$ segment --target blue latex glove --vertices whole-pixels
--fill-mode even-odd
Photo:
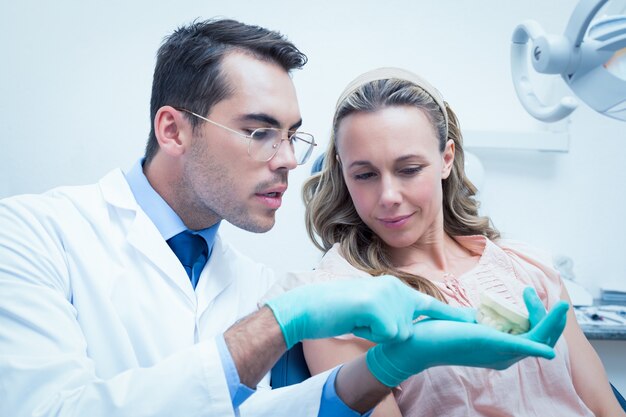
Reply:
[[[556,304],[548,315],[533,288],[524,290],[524,297],[529,313],[531,330],[524,334],[515,336],[501,332],[484,325],[440,320],[423,320],[414,324],[412,336],[407,341],[376,345],[367,352],[366,360],[371,373],[382,383],[390,387],[395,387],[409,377],[431,367],[445,365],[456,365],[488,368],[501,370],[528,356],[535,356],[551,359],[555,356],[553,348],[565,327],[568,304],[563,301]]]
[[[330,337],[350,333],[374,342],[397,341],[408,339],[412,332],[413,320],[422,315],[440,319],[474,322],[476,310],[450,306],[409,287],[393,276],[382,276],[377,278],[334,281],[303,286],[287,292],[266,303],[272,310],[281,328],[288,349],[301,340]]]
[[[545,317],[547,313],[545,308],[533,287],[526,287],[523,294],[525,303],[529,313],[529,319],[531,331],[521,336],[528,337],[532,337],[532,340],[540,342],[553,347],[562,333],[552,331],[562,325],[563,329],[566,324],[566,314],[569,307],[565,301],[561,301],[554,306],[550,314],[552,314],[557,308],[564,309],[562,322],[557,322],[557,317],[553,318],[555,324],[554,328],[547,326],[542,321]]]

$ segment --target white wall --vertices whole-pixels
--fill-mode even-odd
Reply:
[[[154,57],[162,38],[176,27],[198,17],[226,16],[282,31],[309,56],[309,64],[295,75],[306,130],[314,132],[324,148],[335,101],[344,84],[361,72],[380,66],[401,66],[421,73],[440,89],[468,130],[537,131],[545,128],[525,113],[515,97],[510,78],[509,52],[512,29],[525,18],[537,19],[547,31],[562,32],[576,0],[541,1],[367,0],[229,2],[180,0],[174,3],[143,0],[95,2],[64,0],[53,2],[28,0],[14,1],[2,0],[0,18],[0,171],[0,197],[27,192],[40,192],[56,185],[91,183],[114,167],[128,168],[141,155],[149,129],[149,99]],[[529,151],[477,150],[487,173],[481,193],[484,211],[507,236],[521,239],[551,251],[572,256],[578,279],[596,292],[599,285],[626,282],[624,255],[626,190],[623,184],[626,174],[626,124],[599,116],[583,105],[571,116],[569,152],[560,154]],[[264,235],[252,235],[227,226],[222,229],[252,256],[282,270],[313,267],[319,255],[306,238],[299,192],[301,182],[307,175],[310,165],[294,171],[276,229]],[[559,89],[560,79],[538,79],[546,87]]]

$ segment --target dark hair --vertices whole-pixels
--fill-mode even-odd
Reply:
[[[281,34],[258,26],[247,25],[234,20],[206,20],[181,27],[165,39],[158,51],[153,80],[150,111],[151,129],[145,152],[145,162],[149,163],[157,152],[158,146],[154,129],[154,120],[158,109],[165,105],[170,105],[189,109],[204,115],[208,114],[212,106],[230,95],[230,90],[223,75],[220,71],[222,58],[230,51],[239,50],[248,53],[257,58],[278,64],[288,72],[305,65],[308,58]],[[194,129],[200,122],[195,118],[188,117]]]

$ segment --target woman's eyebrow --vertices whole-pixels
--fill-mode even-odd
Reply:
[[[422,160],[426,159],[421,155],[417,154],[407,154],[409,155],[404,155],[396,159],[395,162],[404,162],[404,161],[412,159]]]
[[[408,154],[397,158],[394,161],[394,163],[399,163],[404,162],[408,160],[415,159],[419,161],[425,160],[424,159],[421,155],[415,154]],[[348,167],[351,168],[357,166],[357,167],[362,166],[371,166],[372,164],[370,161],[366,160],[356,160],[351,163]]]
[[[356,160],[358,161],[354,161],[347,167],[350,168],[364,166],[370,166],[372,165],[371,162],[364,160]]]

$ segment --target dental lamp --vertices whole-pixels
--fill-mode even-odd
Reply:
[[[535,21],[529,20],[523,22],[515,28],[512,38],[511,57],[511,70],[516,93],[522,105],[534,118],[546,122],[556,122],[570,115],[579,104],[575,98],[568,96],[563,97],[558,104],[550,105],[543,104],[533,90],[528,74],[528,54],[530,49],[530,61],[537,72],[544,74],[560,74],[573,93],[582,101],[601,114],[626,122],[626,14],[614,15],[593,20],[598,11],[608,0],[580,0],[572,14],[563,35],[546,34],[542,27]]]

